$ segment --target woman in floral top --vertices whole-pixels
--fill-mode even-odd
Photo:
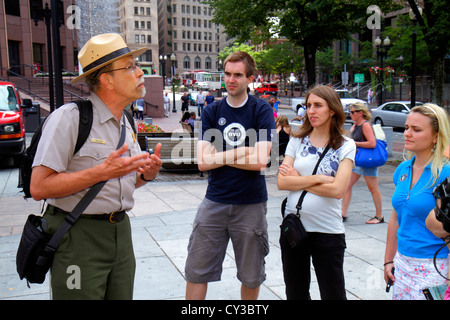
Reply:
[[[312,257],[322,299],[346,299],[343,270],[343,260],[345,248],[345,231],[342,220],[341,200],[346,190],[350,180],[356,148],[353,140],[345,136],[343,127],[345,117],[339,97],[333,89],[326,86],[318,86],[308,91],[306,98],[307,114],[302,129],[294,134],[287,147],[284,160],[279,169],[278,186],[279,190],[289,190],[286,213],[297,213],[296,206],[302,190],[308,191],[304,199],[300,213],[302,222],[308,234],[306,241],[295,248],[290,248],[284,237],[280,237],[283,267],[287,299],[310,299],[309,289],[311,277],[310,272],[310,261]],[[320,156],[328,144],[330,148],[320,163],[316,175],[312,175],[313,170]]]

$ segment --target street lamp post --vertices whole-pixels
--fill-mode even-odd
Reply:
[[[60,37],[60,33],[59,28],[64,22],[64,14],[62,1],[58,0],[51,0],[52,25],[53,47],[54,70],[55,72],[55,90],[56,108],[57,108],[64,104],[64,99],[62,75],[62,66],[60,52],[61,54]]]
[[[163,84],[163,88],[164,90],[165,82],[165,75],[166,67],[165,69],[167,59],[167,55],[160,55],[159,58],[160,62],[162,65],[162,70]]]
[[[33,13],[35,25],[36,26],[38,25],[38,21],[44,19],[46,27],[47,39],[47,56],[48,70],[49,88],[50,112],[54,112],[54,91],[53,68],[52,49],[51,26],[51,11],[47,2],[44,9],[39,8],[32,6]]]
[[[402,75],[399,79],[399,87],[400,95],[399,93],[400,99],[398,100],[402,100],[402,87],[403,79]],[[400,62],[400,70],[402,70],[403,66],[403,62],[404,58],[403,55],[399,55],[401,56],[398,58]]]
[[[177,112],[176,108],[175,95],[175,87],[173,79],[174,79],[175,73],[175,67],[176,57],[174,53],[172,53],[170,57],[172,70],[172,83],[173,101],[173,108],[172,112],[175,113]]]
[[[411,8],[409,14],[410,19],[413,23],[412,44],[412,65],[411,86],[411,92],[410,109],[414,108],[416,99],[416,49],[417,33],[416,28],[417,18]],[[422,14],[422,10],[419,6],[419,13]]]
[[[381,69],[383,69],[383,59],[387,58],[387,54],[390,47],[390,40],[388,36],[382,42],[379,36],[376,37],[375,42],[377,52],[377,56],[378,58],[379,56],[380,60]],[[379,88],[380,88],[379,100],[378,105],[381,105],[383,102],[383,70],[381,70],[380,77],[380,84]]]

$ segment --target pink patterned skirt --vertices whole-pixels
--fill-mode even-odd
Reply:
[[[393,287],[393,300],[426,300],[422,290],[428,288],[444,284],[448,285],[448,281],[443,278],[436,270],[432,259],[426,259],[407,257],[397,252],[394,260],[395,272],[394,274],[395,280]],[[449,262],[448,258],[439,258],[435,261],[440,273],[445,276],[448,275]]]

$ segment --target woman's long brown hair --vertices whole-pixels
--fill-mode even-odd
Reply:
[[[327,86],[322,85],[318,85],[308,90],[306,97],[305,103],[308,111],[308,100],[311,94],[313,94],[325,100],[328,104],[328,106],[334,113],[331,120],[330,129],[330,139],[329,144],[332,149],[336,150],[342,146],[344,140],[343,136],[344,132],[345,115],[339,96],[336,91],[332,88]],[[294,137],[303,138],[311,133],[314,129],[309,120],[308,116],[305,116],[301,130],[295,131],[293,134]]]

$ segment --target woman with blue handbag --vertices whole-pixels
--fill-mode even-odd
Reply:
[[[363,167],[355,165],[355,167],[352,171],[351,180],[343,199],[342,206],[342,214],[344,222],[347,218],[347,213],[351,198],[353,185],[363,176],[372,195],[372,197],[375,207],[376,215],[365,223],[370,224],[378,224],[384,222],[384,219],[382,215],[382,198],[378,183],[378,167]],[[362,103],[357,102],[350,107],[350,116],[354,123],[354,124],[350,130],[351,136],[355,142],[357,148],[375,148],[377,141],[370,122],[371,116],[366,106]]]

